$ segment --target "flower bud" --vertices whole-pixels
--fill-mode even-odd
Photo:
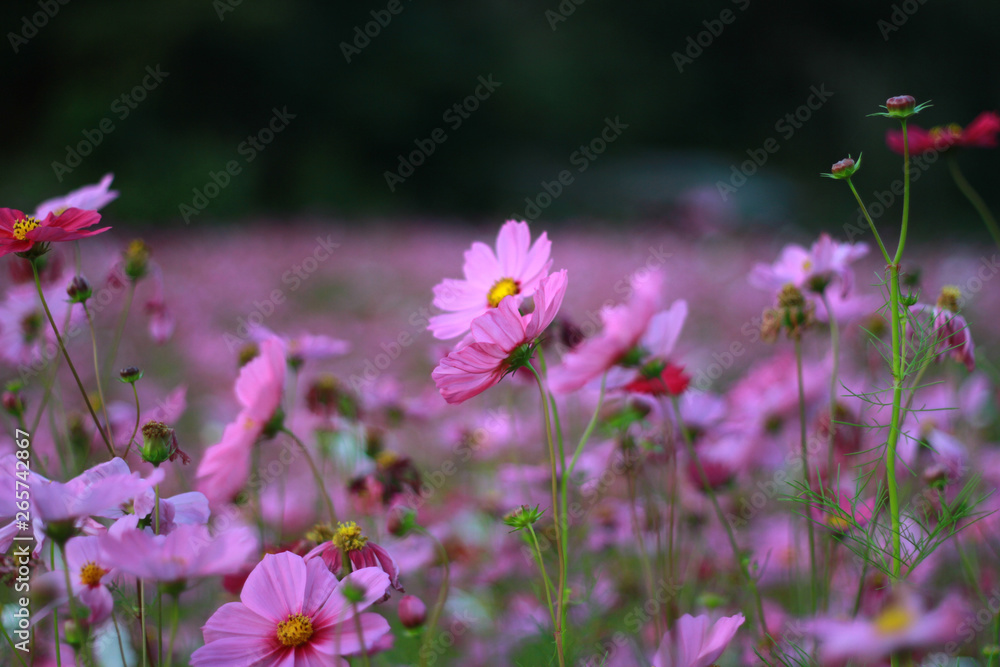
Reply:
[[[168,460],[176,447],[176,439],[174,431],[163,423],[158,421],[149,421],[142,427],[143,445],[140,451],[143,460],[156,466]]]
[[[135,283],[146,275],[147,275],[149,267],[150,249],[141,239],[134,239],[123,253],[124,262],[123,269],[126,276]]]
[[[890,113],[900,113],[911,112],[915,109],[916,102],[915,97],[908,95],[902,95],[888,98],[885,106]]]
[[[538,506],[532,509],[526,504],[516,508],[503,517],[503,522],[514,529],[510,532],[515,532],[531,526],[538,521],[544,512],[539,510]]]
[[[67,288],[67,293],[70,298],[70,303],[85,303],[92,295],[92,288],[88,280],[81,275],[76,275],[72,280],[70,284]]]
[[[121,382],[134,385],[143,375],[143,371],[136,367],[131,366],[126,368],[121,369],[119,373],[120,380]]]
[[[413,595],[405,595],[400,600],[398,606],[398,614],[401,624],[408,629],[417,629],[425,624],[427,616],[427,610],[425,604],[417,597]]]
[[[861,155],[856,161],[850,157],[841,160],[832,165],[831,169],[831,173],[822,175],[836,179],[850,179],[861,166]]]
[[[20,393],[21,385],[20,381],[12,381],[7,384],[5,389],[2,394],[2,404],[5,411],[12,416],[18,417],[24,414],[24,404]]]
[[[354,604],[358,603],[364,600],[365,596],[365,591],[363,588],[351,581],[346,581],[339,587],[341,592],[346,600]]]

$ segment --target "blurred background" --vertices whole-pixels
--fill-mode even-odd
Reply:
[[[262,220],[290,221],[335,218],[358,224],[388,218],[459,224],[517,218],[595,227],[610,222],[682,226],[692,218],[713,220],[718,227],[838,228],[857,219],[858,210],[844,187],[817,177],[839,159],[865,151],[865,168],[855,180],[864,199],[877,202],[899,176],[901,161],[884,146],[887,119],[865,117],[892,95],[907,93],[935,104],[918,118],[920,125],[967,124],[980,112],[1000,108],[1000,62],[995,41],[1000,5],[991,2],[855,1],[778,6],[756,0],[719,0],[709,3],[620,3],[574,0],[531,3],[374,1],[356,2],[217,0],[152,5],[122,0],[4,2],[0,15],[5,37],[6,125],[0,185],[3,206],[32,209],[38,201],[95,181],[110,170],[124,196],[107,212],[120,228]],[[954,187],[943,159],[922,169],[914,196],[916,240],[934,240],[944,224],[975,241],[989,242],[975,213]],[[997,150],[971,150],[957,157],[970,180],[996,209]]]

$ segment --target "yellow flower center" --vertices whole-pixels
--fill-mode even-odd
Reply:
[[[803,262],[803,270],[808,272],[812,269],[813,265],[812,261],[808,259]]]
[[[959,301],[961,298],[961,291],[957,286],[943,286],[937,302],[937,307],[957,313],[959,309]]]
[[[359,526],[353,521],[339,523],[336,531],[331,540],[334,545],[339,549],[346,551],[353,551],[362,549],[369,539],[363,535]]]
[[[32,217],[28,217],[15,222],[12,229],[12,234],[14,238],[20,241],[24,241],[27,233],[39,226],[38,221]]]
[[[311,620],[307,617],[301,614],[289,615],[286,620],[279,623],[277,628],[276,635],[278,639],[284,646],[291,647],[297,647],[303,645],[310,639],[313,634],[314,630]]]
[[[847,531],[852,526],[851,521],[843,516],[835,515],[830,515],[827,519],[828,526],[834,530],[841,532]]]
[[[886,635],[900,632],[910,626],[914,620],[912,614],[905,608],[898,606],[891,606],[887,608],[875,619],[874,624],[876,628],[881,634]]]
[[[388,468],[398,461],[400,457],[396,452],[389,450],[384,450],[378,454],[376,458],[376,462],[379,467]]]
[[[101,579],[109,570],[102,568],[92,561],[88,561],[80,570],[80,579],[82,584],[91,587],[95,587],[99,585]]]
[[[310,531],[306,533],[306,538],[310,540],[318,543],[330,541],[334,535],[333,529],[327,524],[316,524]]]
[[[497,307],[504,297],[518,294],[520,290],[517,282],[510,278],[502,278],[495,283],[490,289],[487,296],[488,303],[490,307]]]

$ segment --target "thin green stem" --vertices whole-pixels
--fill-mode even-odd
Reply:
[[[887,264],[891,262],[890,257],[870,215],[865,205],[852,182],[848,177],[847,184],[854,195],[864,215],[877,242]]]
[[[148,662],[147,649],[146,624],[145,603],[144,597],[143,582],[141,578],[137,578],[138,598],[140,629],[141,634],[140,639],[141,644],[142,666],[146,667]]]
[[[644,577],[650,599],[655,599],[656,593],[652,569],[643,534],[643,527],[639,521],[637,509],[637,475],[633,466],[629,464],[627,475],[627,485],[629,500],[629,509],[631,522],[638,549]],[[658,613],[653,616],[655,636],[662,637],[661,618]],[[627,460],[632,458],[633,454],[627,452],[623,454]],[[634,444],[629,444],[628,447],[634,447]]]
[[[78,615],[75,596],[73,592],[70,574],[70,569],[66,553],[65,542],[59,545],[62,560],[67,594],[69,603],[70,616],[76,627],[82,634],[83,638],[82,643],[77,655],[82,657],[82,662],[87,665],[88,645],[88,632],[85,624],[80,622],[80,616]],[[56,648],[58,651],[58,643]]]
[[[282,432],[289,436],[299,447],[304,455],[318,486],[318,490],[322,493],[331,524],[336,527],[337,522],[337,518],[333,503],[330,494],[326,488],[325,482],[319,469],[310,454],[306,446],[294,433],[287,429],[282,429]]]
[[[526,367],[530,370],[535,377],[540,394],[542,404],[544,425],[550,460],[551,480],[551,491],[559,572],[557,593],[556,622],[554,631],[559,667],[565,667],[563,626],[566,573],[562,526],[561,522],[563,518],[560,511],[558,486],[559,482],[557,468],[555,445],[553,441],[548,396],[541,377],[529,361]]]
[[[113,368],[117,355],[118,350],[124,331],[136,288],[136,282],[130,279],[126,296],[126,301],[116,328],[110,352],[105,364],[105,375],[110,375],[111,368]],[[119,275],[117,279],[123,279]]]
[[[127,667],[128,664],[125,657],[124,649],[121,634],[116,615],[112,611],[112,620],[116,635],[122,665]]]
[[[570,463],[567,472],[567,476],[571,476],[575,469],[576,464],[598,421],[601,408],[602,408],[605,393],[606,381],[606,373],[602,378],[598,401],[591,418],[577,446]]]
[[[532,525],[528,524],[528,529],[531,537],[535,555],[543,580],[547,605],[554,628],[555,626],[555,610],[552,602],[551,591],[552,586],[548,576],[546,567],[545,567],[537,537]]]
[[[892,263],[898,265],[902,257],[907,237],[909,212],[910,192],[910,177],[909,173],[910,159],[907,132],[907,119],[901,119],[904,153],[904,162],[903,166],[904,178],[903,208],[902,215],[901,230],[896,253]]]
[[[836,494],[840,479],[829,481],[834,473],[834,456],[836,427],[837,389],[839,370],[839,328],[828,296],[825,290],[821,294],[824,306],[827,312],[831,337],[832,369],[830,387],[827,464],[826,473],[828,481]],[[829,588],[833,572],[832,555],[835,544],[835,537],[831,532],[828,537],[828,560],[824,585],[824,591],[823,602],[825,611],[829,602]]]
[[[705,493],[709,497],[718,519],[726,532],[736,562],[754,598],[758,620],[760,627],[761,639],[767,642],[768,632],[762,602],[756,582],[751,575],[747,564],[737,543],[732,527],[723,512],[707,475],[694,447],[690,434],[684,424],[681,414],[677,397],[672,397],[673,404],[679,430],[681,431],[687,452],[695,466],[703,485]]]
[[[449,594],[450,582],[450,565],[447,551],[438,539],[421,526],[417,525],[414,530],[431,540],[434,544],[442,563],[443,577],[438,596],[425,629],[420,654],[420,667],[426,667],[428,656],[434,653],[430,646],[435,629],[442,613]]]
[[[900,324],[899,283],[899,272],[897,263],[889,266],[890,274],[890,300],[892,348],[893,354],[893,400],[889,434],[887,442],[886,461],[887,486],[889,497],[892,540],[892,574],[894,583],[901,576],[901,565],[900,513],[896,472],[896,452],[900,431],[901,401],[903,380],[902,376],[903,370],[900,349],[902,344]]]
[[[19,650],[15,646],[15,644],[4,626],[0,623],[0,633],[2,633],[8,644],[10,646],[11,654],[17,656],[19,662],[22,667],[26,667],[26,664],[20,654]]]
[[[808,456],[807,439],[806,404],[803,375],[802,347],[800,338],[796,335],[795,340],[796,371],[798,390],[801,458],[803,467],[803,481],[804,489],[808,489],[812,486]],[[815,614],[817,601],[816,578],[818,572],[817,568],[814,531],[812,518],[807,511],[806,518],[807,529],[809,544],[810,568],[810,599],[811,611]]]
[[[157,625],[158,641],[157,648],[158,652],[157,657],[157,665],[163,665],[163,624],[162,601],[162,591],[157,591]],[[154,496],[155,500],[154,513],[154,535],[160,535],[160,502],[159,485],[154,485]]]
[[[98,396],[100,400],[105,421],[105,426],[109,440],[114,441],[111,428],[111,423],[108,417],[107,404],[104,394],[98,357],[98,352],[96,334],[93,320],[90,311],[87,307],[86,302],[81,303],[87,319],[92,341],[93,356],[95,375],[95,381],[97,385],[98,392]]]
[[[967,180],[962,173],[954,156],[949,156],[947,160],[952,177],[959,189],[977,211],[998,247],[1000,247],[1000,227],[983,199]]]
[[[172,667],[172,663],[173,659],[175,642],[179,623],[179,595],[172,595],[171,625],[168,649],[166,667]]]
[[[114,449],[101,426],[98,418],[90,402],[88,395],[67,351],[49,308],[42,289],[37,265],[35,260],[31,260],[31,264],[37,291],[44,310],[62,353],[72,373],[97,430],[104,441],[112,458],[116,456]]]
[[[135,382],[131,383],[133,390],[136,408],[136,420],[134,428],[129,440],[124,454],[122,458],[126,458],[135,439],[135,437],[139,429],[139,425],[141,420],[141,416],[140,403]]]

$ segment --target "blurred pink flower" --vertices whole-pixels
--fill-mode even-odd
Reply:
[[[349,663],[341,657],[371,650],[390,630],[388,622],[377,614],[367,613],[354,616],[379,598],[387,585],[387,575],[374,567],[354,571],[340,582],[317,559],[307,564],[301,557],[288,552],[267,555],[249,576],[240,595],[241,601],[225,604],[214,613],[203,628],[206,645],[193,652],[190,663],[194,667],[230,667],[234,665],[253,665],[259,667],[303,667],[315,665],[335,665],[346,667]],[[348,585],[361,590],[361,601],[352,604],[343,592]]]
[[[118,198],[120,192],[108,189],[114,177],[112,173],[107,173],[99,183],[82,187],[63,196],[49,199],[39,204],[33,216],[37,219],[43,218],[50,213],[58,214],[70,208],[75,208],[87,211],[96,211]]]
[[[102,560],[124,572],[148,581],[175,582],[235,572],[257,553],[258,543],[253,530],[243,526],[230,527],[213,537],[204,525],[180,525],[168,535],[156,535],[145,530],[131,528],[126,518],[119,530],[117,524],[104,535],[99,536]]]
[[[113,596],[107,585],[116,577],[116,570],[102,555],[98,544],[99,538],[92,536],[77,536],[66,541],[66,558],[69,568],[72,593],[77,602],[86,606],[90,612],[86,620],[88,625],[97,625],[110,618],[114,603]],[[57,558],[54,569],[38,577],[37,582],[39,586],[55,592],[55,599],[43,608],[37,611],[33,621],[37,622],[54,608],[68,608],[69,597],[66,593],[66,579],[62,561]]]
[[[37,367],[40,362],[46,364],[52,361],[53,350],[57,355],[56,339],[42,307],[34,283],[9,287],[0,308],[0,357],[12,365],[32,365]],[[70,314],[70,324],[75,327],[82,316],[82,311],[71,304],[66,297],[66,280],[60,278],[52,286],[42,287],[53,318],[61,329],[67,314]]]
[[[162,470],[156,470],[147,478],[141,478],[138,472],[131,472],[125,461],[116,457],[110,461],[96,465],[65,483],[46,480],[40,476],[34,476],[37,481],[33,482],[31,499],[35,510],[34,519],[45,523],[80,519],[92,516],[111,516],[120,504],[127,502],[161,481],[164,474]]]
[[[839,280],[841,284],[841,294],[844,298],[850,293],[853,283],[853,273],[849,265],[867,254],[869,249],[865,243],[852,244],[835,242],[825,231],[808,251],[802,246],[791,244],[785,246],[778,260],[772,264],[759,263],[754,266],[749,278],[751,284],[760,288],[776,291],[788,284],[792,284],[801,290],[822,293],[833,280]]]
[[[449,312],[431,317],[428,328],[436,338],[444,340],[455,338],[469,331],[473,320],[499,305],[506,296],[516,296],[515,306],[519,306],[523,299],[532,295],[551,267],[550,251],[551,245],[545,232],[532,244],[528,224],[511,220],[504,224],[497,237],[496,253],[482,242],[475,242],[464,255],[463,280],[446,279],[434,287],[434,306]]]
[[[586,340],[564,356],[562,364],[552,369],[549,376],[551,389],[558,393],[566,393],[577,390],[607,372],[639,344],[640,340],[646,333],[660,304],[663,275],[653,271],[648,278],[643,280],[633,280],[631,297],[627,303],[605,308],[600,312],[604,327],[600,335]],[[663,330],[658,333],[656,344],[672,346],[686,315],[686,304],[679,302],[672,307],[679,310],[672,315],[667,315],[663,320]]]
[[[807,624],[807,630],[820,641],[820,653],[824,663],[853,660],[868,664],[887,658],[893,653],[905,649],[930,649],[941,645],[955,638],[966,617],[967,608],[957,596],[949,596],[934,610],[927,612],[914,596],[905,594],[898,600],[889,602],[875,618],[838,619],[834,618],[819,618]]]
[[[233,422],[226,426],[220,442],[207,449],[197,471],[197,487],[212,503],[229,500],[245,485],[250,473],[251,449],[279,408],[286,374],[286,363],[283,346],[279,340],[271,339],[263,342],[260,347],[260,354],[242,368],[235,386],[235,391],[242,410]]]
[[[925,327],[925,331],[933,338],[938,361],[943,360],[945,356],[949,356],[954,360],[964,364],[970,373],[975,369],[975,356],[974,345],[967,321],[958,311],[957,301],[960,296],[957,288],[945,287],[936,305],[916,304],[910,309],[914,316],[921,319]]]
[[[475,319],[471,324],[473,342],[457,346],[431,373],[441,394],[448,403],[461,403],[481,393],[501,380],[507,373],[529,360],[533,344],[555,317],[562,303],[567,285],[567,276],[564,270],[546,277],[538,287],[534,297],[535,311],[524,316],[518,312],[516,298],[504,298],[498,307]]]
[[[653,659],[653,667],[708,667],[716,662],[726,649],[740,627],[746,621],[742,613],[729,617],[722,617],[712,625],[707,615],[695,617],[686,614],[678,620],[673,631],[667,633],[663,638]]]

